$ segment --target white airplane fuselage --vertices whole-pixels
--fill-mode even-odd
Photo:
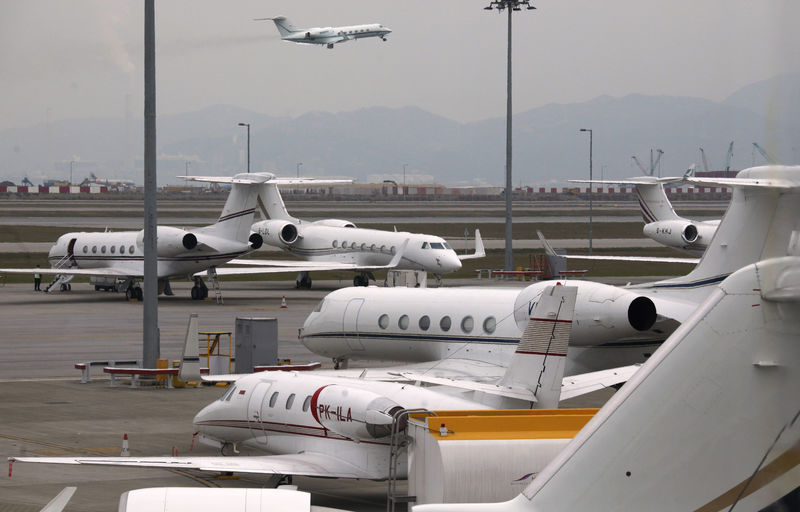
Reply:
[[[461,262],[455,252],[444,239],[431,235],[370,229],[326,225],[326,221],[293,223],[287,220],[266,220],[253,224],[252,231],[261,235],[265,243],[281,248],[299,258],[314,262],[334,262],[365,266],[387,265],[406,240],[409,242],[397,267],[398,270],[421,270],[435,274],[444,274],[454,272],[461,268]],[[291,231],[291,235],[287,236],[287,231]]]
[[[195,416],[193,423],[203,443],[246,447],[273,454],[293,454],[307,452],[333,454],[377,479],[388,478],[390,420],[392,414],[401,409],[422,408],[434,410],[489,409],[486,405],[451,394],[411,385],[323,375],[307,372],[288,372],[279,371],[254,374],[239,378],[220,399],[208,405]],[[406,464],[399,464],[404,474]]]
[[[115,268],[123,278],[125,269],[132,275],[143,275],[144,254],[142,241],[143,231],[122,231],[120,232],[74,232],[61,235],[49,251],[48,259],[53,269],[61,261],[71,256],[77,269],[92,269]],[[180,243],[185,233],[177,228],[158,226],[159,237],[165,238],[172,234],[175,242],[165,247],[159,247],[157,274],[159,279],[191,277],[195,273],[205,270],[212,266],[220,265],[251,250],[248,244],[215,237],[215,251],[205,251],[200,248],[188,250]]]
[[[306,320],[299,334],[300,340],[311,352],[338,360],[376,359],[415,362],[439,360],[454,357],[476,359],[507,366],[532,310],[543,290],[557,281],[541,281],[524,288],[467,287],[427,289],[366,287],[341,289],[328,294]],[[565,374],[570,375],[643,362],[679,324],[658,315],[662,310],[669,311],[669,318],[687,318],[697,304],[691,297],[701,300],[714,287],[716,280],[698,288],[696,284],[678,287],[681,291],[662,288],[655,284],[649,288],[623,288],[587,281],[571,281],[564,283],[579,288]]]
[[[332,27],[316,27],[304,29],[299,29],[286,35],[282,36],[283,41],[311,44],[329,44],[362,38],[375,37],[384,38],[392,31],[388,28],[380,24],[363,24],[359,25]]]

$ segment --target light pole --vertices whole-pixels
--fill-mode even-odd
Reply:
[[[407,164],[403,164],[403,199],[405,202],[406,194],[406,172]]]
[[[73,160],[74,161],[70,161],[70,174],[69,185],[72,186],[73,178],[73,168],[75,161]]]
[[[593,160],[592,156],[593,148],[593,133],[592,129],[581,128],[580,131],[589,133],[589,178],[590,182],[589,193],[589,254],[592,255],[592,204],[593,192],[592,190],[593,168],[592,164]]]
[[[250,171],[250,124],[248,123],[243,123],[239,122],[238,126],[246,127],[247,131],[247,173],[251,172]]]
[[[508,9],[507,34],[508,39],[507,46],[507,104],[506,137],[506,176],[505,197],[506,209],[505,232],[505,261],[504,268],[508,271],[513,270],[512,233],[512,197],[513,193],[512,176],[512,50],[512,11],[520,11],[523,5],[529,10],[537,9],[529,4],[529,0],[492,0],[484,9],[489,11],[496,9],[501,13],[504,9]]]

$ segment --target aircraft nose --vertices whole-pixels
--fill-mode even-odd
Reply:
[[[462,263],[454,251],[449,251],[446,257],[443,262],[443,266],[446,270],[444,271],[448,273],[459,271],[462,267]]]

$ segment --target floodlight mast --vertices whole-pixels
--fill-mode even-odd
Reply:
[[[523,5],[528,10],[533,10],[537,8],[529,4],[530,0],[492,0],[484,9],[490,11],[496,9],[501,13],[504,9],[508,9],[507,34],[507,104],[506,137],[506,174],[505,197],[506,208],[505,231],[505,248],[504,269],[508,271],[513,270],[512,229],[512,198],[513,194],[512,177],[512,12],[521,11]]]

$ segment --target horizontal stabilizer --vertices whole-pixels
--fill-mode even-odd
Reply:
[[[264,184],[269,183],[279,185],[317,185],[340,184],[350,184],[355,181],[351,179],[327,179],[305,178],[284,178],[278,177],[271,173],[250,173],[244,174],[240,173],[233,177],[227,176],[214,177],[200,176],[178,176],[178,178],[190,181],[229,184]]]

